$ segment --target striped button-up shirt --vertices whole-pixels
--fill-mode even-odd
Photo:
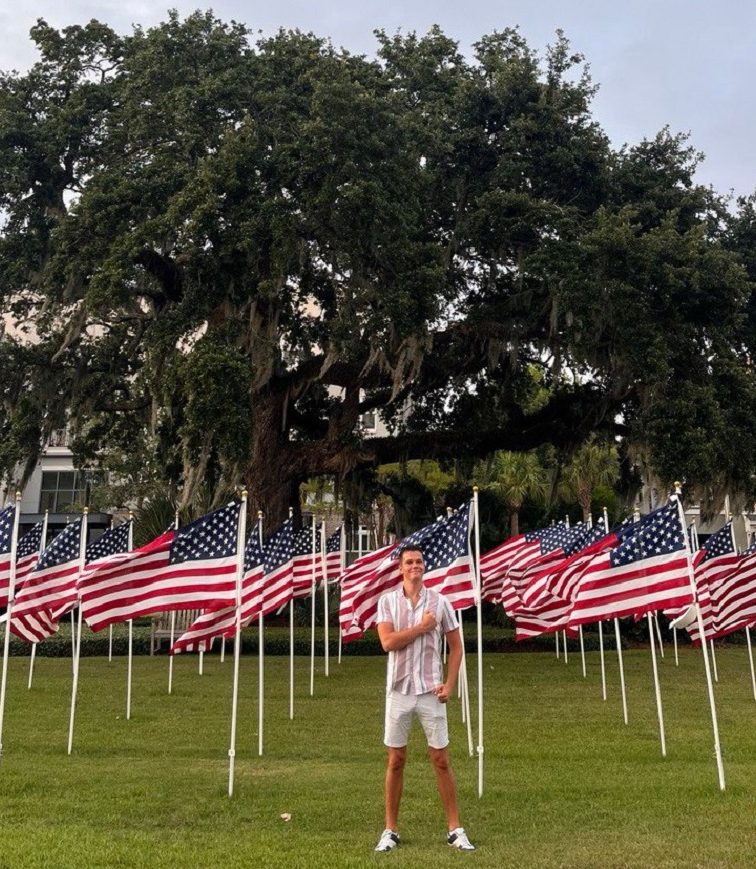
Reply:
[[[433,612],[437,622],[435,629],[422,634],[404,648],[389,653],[387,687],[405,695],[418,695],[430,692],[443,682],[442,658],[441,654],[444,635],[458,627],[456,616],[448,600],[435,590],[424,587],[414,607],[401,586],[397,590],[384,594],[378,602],[377,623],[390,623],[396,632],[415,626],[421,622],[426,611]]]

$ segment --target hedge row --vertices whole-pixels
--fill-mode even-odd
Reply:
[[[551,635],[546,635],[523,642],[516,642],[512,628],[483,626],[483,652],[555,651],[555,638]],[[38,645],[36,654],[47,657],[71,657],[71,634],[69,625],[63,625],[57,634]],[[278,626],[266,626],[264,637],[264,654],[275,656],[287,656],[290,650],[289,628]],[[81,653],[83,657],[106,656],[109,651],[109,638],[107,629],[96,634],[83,628]],[[360,639],[342,646],[343,656],[376,655],[383,654],[376,633],[370,630]],[[147,623],[135,624],[133,635],[133,655],[148,655],[150,651],[150,629]],[[294,633],[294,654],[304,656],[310,655],[311,637],[309,628],[296,627]],[[114,627],[113,656],[124,656],[128,654],[127,628],[124,624]],[[242,634],[242,654],[256,655],[258,651],[258,628],[248,628]],[[477,649],[475,624],[465,623],[465,647],[468,652],[475,653]],[[21,656],[30,655],[30,645],[11,636],[10,655]],[[599,634],[593,631],[584,631],[584,647],[586,651],[599,651]],[[324,638],[322,628],[316,628],[315,655],[322,657],[324,653]],[[605,650],[614,650],[614,630],[607,625],[604,631]],[[338,640],[335,627],[329,633],[329,654],[334,657],[338,651]],[[739,632],[726,638],[727,643],[742,644],[746,642],[745,633]],[[623,634],[622,645],[626,648],[645,644]],[[569,639],[568,650],[571,654],[579,653],[580,645],[577,639]],[[683,645],[688,643],[686,632],[678,632],[678,643]],[[165,640],[158,654],[167,654],[168,644]],[[211,654],[217,654],[221,647],[217,640]],[[227,652],[233,648],[233,643],[227,643]],[[672,642],[667,634],[665,643]]]

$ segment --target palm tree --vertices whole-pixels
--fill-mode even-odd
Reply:
[[[584,522],[590,519],[593,492],[599,487],[613,485],[619,477],[619,458],[615,446],[603,443],[598,443],[591,439],[585,442],[573,456],[563,472],[563,481],[567,497],[575,497],[582,509]]]
[[[542,499],[545,495],[547,482],[546,473],[536,453],[531,451],[526,453],[502,451],[495,454],[486,477],[485,487],[499,496],[508,508],[510,524],[510,534],[513,536],[519,533],[519,513],[526,498]]]

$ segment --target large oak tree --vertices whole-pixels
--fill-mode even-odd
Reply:
[[[591,113],[592,82],[561,34],[540,58],[513,29],[483,37],[469,59],[437,28],[424,37],[379,35],[376,59],[354,56],[313,35],[285,31],[252,45],[245,28],[199,13],[122,37],[98,22],[57,31],[41,20],[32,31],[41,59],[29,72],[0,78],[0,292],[18,322],[34,325],[36,345],[4,337],[0,459],[6,474],[20,458],[33,462],[41,435],[70,419],[82,461],[119,453],[125,468],[143,469],[181,486],[185,500],[208,480],[219,493],[243,482],[274,521],[283,515],[302,480],[409,458],[471,456],[550,443],[569,451],[599,428],[642,447],[662,479],[683,475],[696,484],[749,483],[756,455],[753,374],[741,349],[752,286],[741,263],[743,251],[719,196],[693,183],[697,154],[667,130],[633,148],[613,149]],[[363,438],[359,416],[376,409],[393,429],[390,437]]]

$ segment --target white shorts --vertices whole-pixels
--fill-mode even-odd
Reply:
[[[401,748],[407,745],[413,717],[417,716],[424,730],[429,748],[438,749],[446,748],[449,743],[446,705],[439,701],[434,693],[427,693],[419,695],[405,695],[391,689],[387,694],[386,703],[384,744],[388,747]]]

